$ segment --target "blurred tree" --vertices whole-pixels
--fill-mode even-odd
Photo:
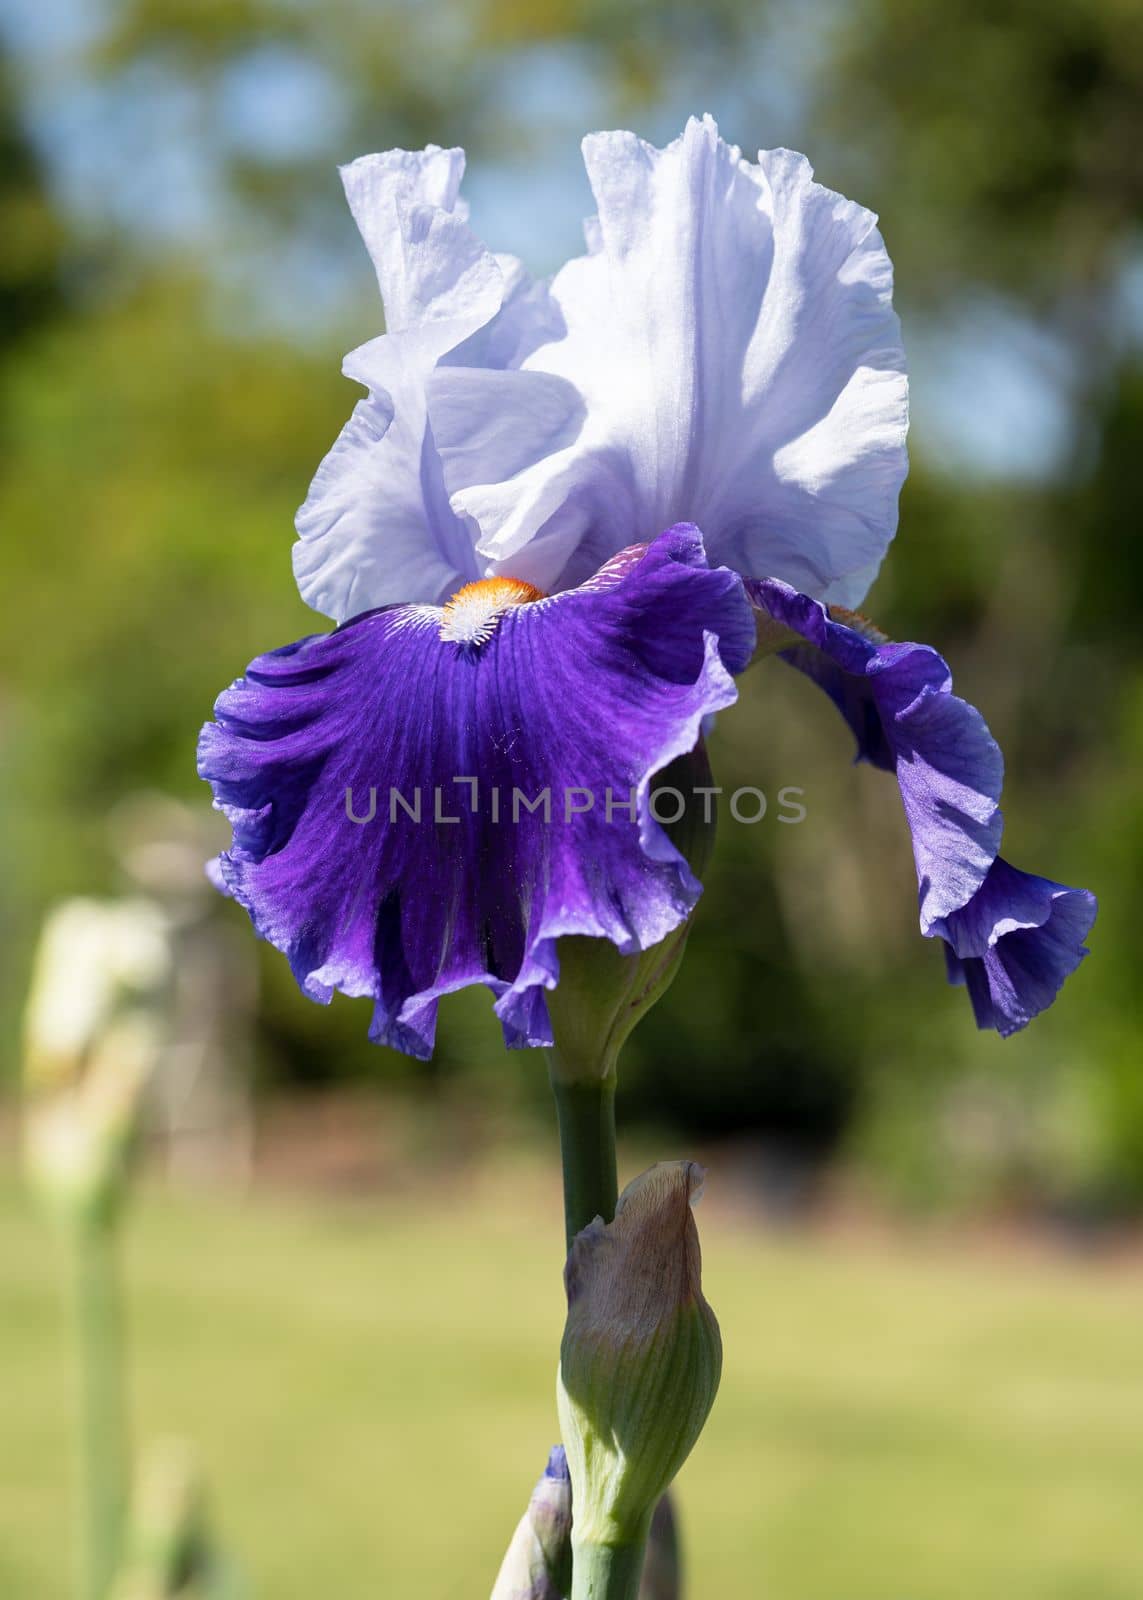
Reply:
[[[892,197],[893,246],[907,302],[937,306],[972,284],[989,283],[1014,294],[1031,308],[1069,315],[1076,296],[1097,321],[1107,322],[1114,279],[1143,207],[1143,16],[1131,0],[1064,0],[1047,8],[1029,0],[949,0],[921,7],[904,0],[859,0],[841,12],[836,54],[817,100],[818,115],[837,141],[836,167],[856,192]]]
[[[922,459],[902,498],[902,531],[885,585],[890,630],[916,627],[947,649],[967,690],[985,709],[1008,755],[1007,814],[1030,865],[1095,886],[1102,901],[1093,960],[1059,1010],[1005,1050],[998,1064],[1002,1094],[1022,1078],[1024,1123],[1038,1122],[1035,1184],[1112,1203],[1143,1200],[1143,1020],[1131,995],[1134,910],[1143,868],[1139,834],[1139,707],[1143,689],[1143,552],[1136,537],[1143,481],[1138,441],[1143,415],[1143,318],[1135,298],[1143,255],[1143,11],[1124,0],[1071,0],[1045,8],[1027,0],[951,0],[921,8],[901,0],[860,0],[839,14],[831,71],[818,82],[814,113],[829,136],[838,184],[882,203],[905,317],[953,323],[959,308],[990,294],[1057,343],[1072,439],[1041,482],[988,488]],[[920,1075],[937,1083],[929,1114],[895,1124],[935,1171],[948,1168],[948,1116],[967,1063],[958,1051],[934,1061],[918,1030],[907,1030]],[[901,1096],[890,1086],[886,1101],[891,1121]]]
[[[62,307],[60,275],[63,226],[47,194],[40,163],[25,130],[18,105],[12,65],[6,52],[0,47],[0,235],[6,243],[0,258],[0,365],[11,347],[29,336]]]

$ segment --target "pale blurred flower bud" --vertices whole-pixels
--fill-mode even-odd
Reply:
[[[491,1600],[562,1600],[570,1588],[571,1556],[572,1491],[564,1449],[559,1445],[551,1451],[547,1467],[532,1493],[528,1509],[518,1525],[494,1586]]]
[[[25,1085],[31,1095],[76,1080],[84,1068],[85,1057],[116,1012],[161,988],[169,973],[170,958],[166,922],[158,908],[146,900],[106,902],[74,898],[55,908],[46,919],[38,946],[24,1017]]]
[[[157,1002],[169,974],[170,956],[162,914],[145,902],[102,903],[76,900],[59,907],[47,920],[39,947],[25,1015],[26,1161],[30,1179],[54,1208],[70,1217],[95,1216],[115,1205],[122,1183],[143,1093],[162,1045],[162,1022]]]
[[[573,1489],[573,1547],[636,1544],[646,1536],[653,1511],[698,1438],[714,1400],[721,1372],[721,1341],[717,1321],[701,1290],[701,1253],[691,1206],[701,1192],[703,1171],[695,1162],[659,1163],[631,1183],[620,1197],[614,1221],[606,1225],[599,1218],[574,1239],[565,1273],[569,1310],[561,1350],[558,1402]]]
[[[156,1059],[160,1043],[158,1029],[152,1020],[141,1015],[125,1017],[111,1024],[89,1058],[88,1070],[79,1082],[42,1097],[27,1113],[24,1154],[30,1179],[52,1208],[69,1217],[98,1216],[113,1209],[118,1201],[137,1124],[140,1101]]]

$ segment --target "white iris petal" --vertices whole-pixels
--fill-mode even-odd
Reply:
[[[372,608],[400,602],[439,602],[486,569],[475,552],[472,527],[450,507],[428,417],[425,383],[442,359],[503,363],[517,358],[545,334],[546,291],[534,287],[512,257],[494,257],[471,233],[458,192],[464,165],[463,151],[428,148],[421,152],[394,151],[362,158],[341,170],[348,201],[373,262],[386,311],[387,332],[349,354],[344,371],[369,390],[321,465],[298,516],[293,568],[304,600],[339,623]]]
[[[298,521],[295,569],[304,599],[338,621],[392,602],[441,603],[468,581],[507,574],[550,592],[577,585],[617,551],[682,520],[702,526],[711,560],[750,576],[775,575],[818,598],[852,607],[863,597],[895,531],[898,493],[904,476],[907,388],[889,263],[872,214],[815,183],[805,158],[780,149],[748,163],[707,117],[661,151],[626,133],[596,134],[583,143],[599,214],[587,224],[589,254],[568,263],[549,285],[532,284],[514,260],[491,255],[469,230],[458,194],[464,154],[434,148],[366,157],[343,170],[347,195],[377,272],[390,330],[348,356],[344,370],[369,390],[320,468]]]
[[[804,157],[778,149],[749,164],[708,119],[690,122],[681,138],[661,151],[624,132],[592,135],[583,147],[599,212],[586,229],[590,253],[567,264],[552,281],[552,301],[567,331],[530,354],[518,376],[438,371],[430,384],[430,407],[454,507],[477,521],[484,558],[549,588],[576,582],[615,550],[685,517],[703,528],[711,559],[750,575],[775,574],[814,596],[852,606],[862,598],[895,531],[898,493],[906,471],[907,384],[897,319],[891,307],[892,270],[872,214],[813,182]],[[510,413],[517,459],[535,458],[530,466],[476,476],[472,440],[489,436]],[[566,387],[580,395],[586,420],[574,438],[552,450],[546,416]],[[544,378],[551,386],[544,406],[536,402]]]

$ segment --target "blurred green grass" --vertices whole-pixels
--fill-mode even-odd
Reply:
[[[962,1600],[967,1593],[1006,1600],[1136,1600],[1143,1588],[1137,1493],[1143,1472],[1143,1284],[1132,1270],[986,1253],[768,1235],[708,1204],[701,1213],[708,1291],[722,1321],[727,1355],[722,1393],[707,1432],[679,1482],[695,1600]],[[262,1598],[457,1597],[487,1594],[503,1546],[554,1435],[553,1362],[561,1321],[557,1194],[511,1176],[452,1186],[428,1203],[145,1196],[127,1230],[135,1402],[139,1437],[182,1433],[196,1440],[209,1474],[216,1520]],[[0,1416],[0,1595],[50,1600],[68,1593],[67,1369],[50,1237],[11,1179],[0,1186]]]

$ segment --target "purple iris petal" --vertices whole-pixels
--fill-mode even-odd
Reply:
[[[747,581],[750,597],[771,619],[807,642],[782,651],[783,658],[813,679],[836,704],[857,738],[857,757],[896,774],[911,833],[918,878],[921,930],[948,941],[950,979],[968,986],[978,1023],[1008,1035],[1047,1007],[1084,955],[1083,941],[1095,918],[1095,896],[1017,871],[998,857],[1003,825],[999,804],[1003,774],[1003,756],[978,710],[952,693],[951,671],[938,653],[921,644],[888,642],[857,617],[853,627],[837,620],[818,602],[773,579]]]
[[[201,739],[199,768],[234,827],[233,843],[218,864],[226,889],[248,910],[258,932],[288,955],[296,979],[309,997],[327,1002],[335,990],[375,1000],[370,1037],[422,1057],[431,1053],[439,996],[477,982],[490,987],[510,1047],[551,1042],[544,991],[558,981],[557,939],[572,934],[607,937],[624,953],[647,949],[680,925],[701,888],[648,809],[650,779],[672,759],[695,746],[705,716],[737,698],[731,675],[745,666],[755,641],[750,607],[734,573],[708,569],[698,530],[682,524],[658,537],[635,564],[616,562],[584,589],[508,608],[481,645],[442,640],[439,608],[404,605],[366,613],[328,635],[311,637],[259,658],[220,699]]]
[[[550,1450],[549,1457],[544,1476],[561,1482],[568,1481],[570,1476],[564,1446],[560,1444],[555,1446]]]
[[[951,692],[951,674],[945,661],[928,646],[880,641],[832,619],[821,604],[773,579],[746,584],[751,596],[771,617],[816,646],[814,653],[797,647],[784,653],[787,660],[813,677],[841,710],[858,739],[858,758],[896,772],[912,836],[919,883],[922,932],[929,935],[937,921],[962,907],[983,882],[999,850],[1003,822],[998,805],[1003,779],[1003,758],[979,711]]]
[[[1083,944],[1096,918],[1096,898],[1090,891],[1076,889],[1020,871],[998,857],[982,887],[963,910],[953,914],[938,931],[948,942],[946,953],[950,982],[966,985],[979,1027],[996,1029],[1005,1037],[1021,1029],[1053,1002],[1062,985],[1089,952]]]

